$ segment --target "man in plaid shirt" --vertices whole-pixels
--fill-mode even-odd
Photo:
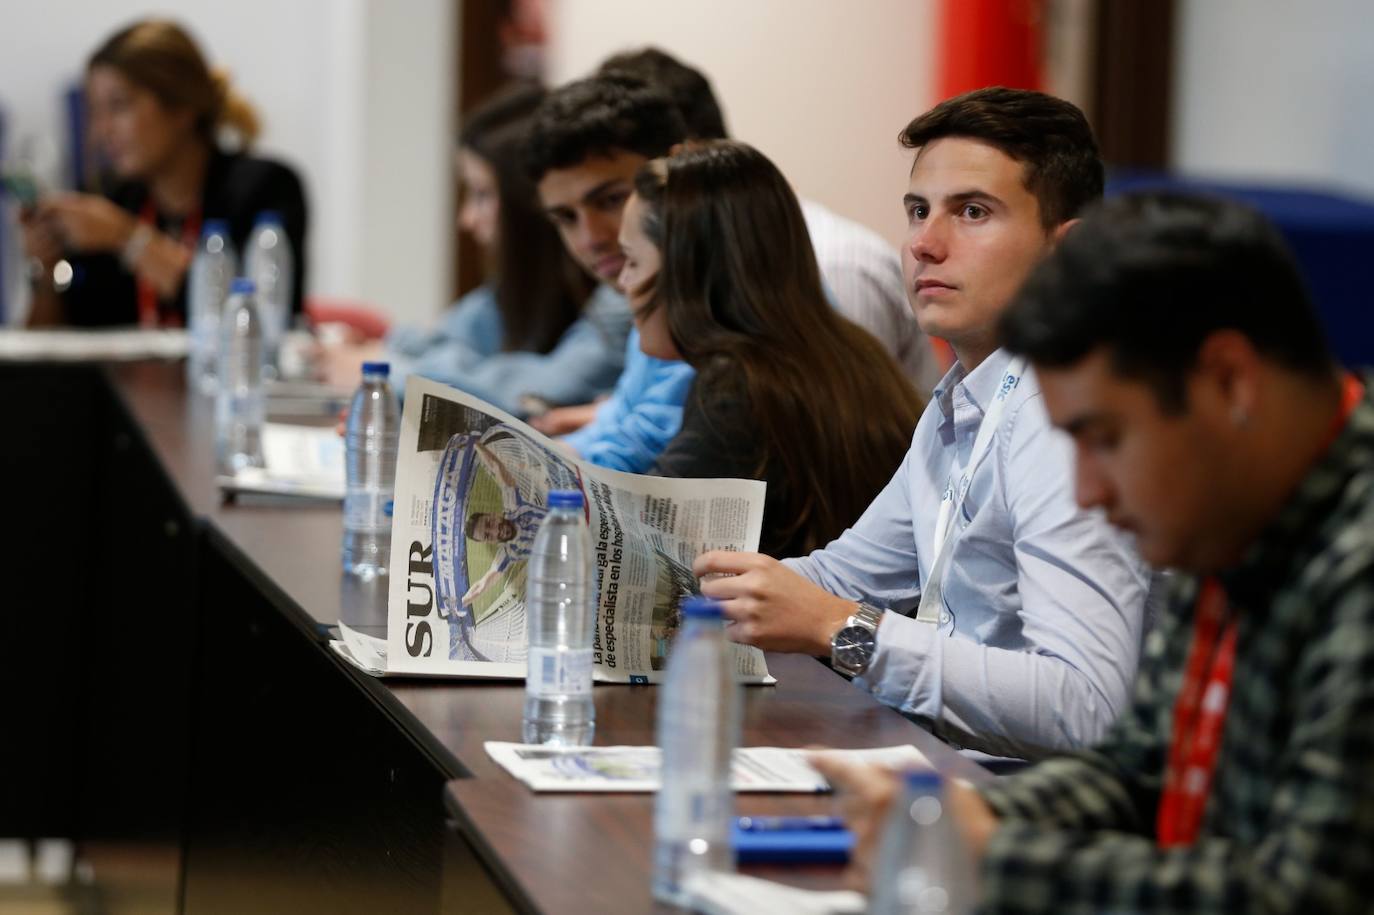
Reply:
[[[1374,400],[1359,380],[1335,367],[1290,255],[1263,218],[1235,204],[1161,194],[1116,198],[1085,219],[1032,276],[1002,321],[1004,345],[1029,357],[1036,369],[1052,420],[1076,441],[1077,499],[1135,534],[1141,554],[1156,566],[1178,568],[1168,608],[1147,641],[1131,707],[1095,749],[1058,756],[978,790],[949,785],[948,804],[979,866],[983,912],[1364,912],[1374,906]],[[849,794],[861,852],[872,847],[878,815],[893,794],[891,778],[867,768],[821,764]]]

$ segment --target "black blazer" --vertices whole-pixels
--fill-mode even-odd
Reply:
[[[202,193],[202,220],[226,219],[242,268],[244,249],[258,214],[269,209],[279,212],[295,256],[295,272],[291,311],[298,314],[302,308],[306,255],[307,208],[302,185],[294,171],[284,164],[237,153],[231,154],[216,150],[211,156]],[[66,255],[74,270],[71,285],[62,295],[68,324],[82,326],[105,326],[138,323],[137,287],[133,275],[123,267],[117,254]],[[108,195],[113,202],[136,215],[141,212],[149,194],[145,184],[128,181],[114,187]],[[186,282],[171,301],[160,303],[164,314],[177,314],[184,324],[186,313]],[[158,228],[178,238],[179,229],[160,213],[156,215]]]

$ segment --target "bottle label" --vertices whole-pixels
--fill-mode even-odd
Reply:
[[[527,694],[542,697],[573,696],[579,697],[590,695],[592,687],[592,649],[562,649],[530,646],[527,657]]]

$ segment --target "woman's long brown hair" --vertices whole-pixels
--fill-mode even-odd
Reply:
[[[513,84],[498,92],[473,111],[460,130],[459,145],[485,161],[495,173],[499,200],[497,240],[487,265],[489,278],[494,281],[503,323],[503,350],[549,353],[580,314],[595,285],[569,255],[556,230],[538,204],[536,189],[522,168],[519,152],[531,117],[546,94],[536,85]]]
[[[785,486],[798,513],[781,535],[811,549],[824,545],[855,521],[899,467],[924,404],[877,339],[833,310],[826,298],[812,245],[797,198],[774,164],[751,146],[729,140],[692,144],[675,155],[648,163],[636,177],[636,191],[645,205],[644,230],[661,252],[661,264],[646,309],[666,308],[670,334],[682,358],[698,370],[697,397],[744,396],[757,428],[758,476],[771,466],[773,483]]]

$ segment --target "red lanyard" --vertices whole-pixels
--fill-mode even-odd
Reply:
[[[1234,668],[1236,621],[1228,618],[1226,597],[1217,579],[1209,577],[1203,581],[1195,612],[1194,634],[1182,688],[1174,706],[1173,737],[1157,820],[1158,841],[1161,847],[1190,845],[1197,835],[1216,762]]]
[[[177,326],[182,322],[176,313],[163,313],[155,291],[150,283],[136,275],[138,314],[138,322],[141,327],[150,328],[161,326]],[[201,224],[201,216],[199,206],[187,216],[182,227],[182,244],[192,251],[199,240]],[[142,207],[139,218],[140,223],[156,230],[156,212],[150,197]]]
[[[1226,596],[1215,577],[1204,579],[1195,610],[1194,633],[1182,687],[1174,707],[1173,734],[1156,824],[1159,846],[1164,847],[1190,846],[1199,835],[1203,813],[1214,774],[1233,680],[1237,632],[1236,620],[1228,614]],[[1347,373],[1343,379],[1342,404],[1327,445],[1333,442],[1364,395],[1364,385],[1352,374]]]

